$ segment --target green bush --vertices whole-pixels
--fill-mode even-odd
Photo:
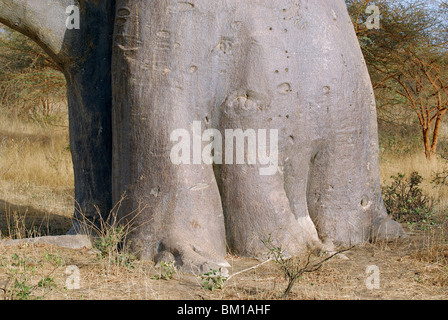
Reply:
[[[393,181],[390,185],[383,187],[383,196],[385,205],[390,216],[395,220],[399,222],[411,224],[431,223],[434,210],[434,200],[424,194],[420,186],[424,179],[417,172],[413,172],[408,179],[403,174],[399,174],[396,176],[392,176]]]
[[[220,290],[223,288],[224,284],[228,279],[228,277],[223,276],[223,272],[222,268],[219,268],[219,270],[211,269],[210,272],[200,275],[199,278],[203,281],[202,286],[205,289],[212,291]]]

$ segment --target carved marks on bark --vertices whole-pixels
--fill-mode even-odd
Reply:
[[[233,53],[232,52],[232,50],[234,45],[235,39],[231,37],[222,37],[218,44],[212,49],[212,53],[222,54],[224,55]]]
[[[292,21],[294,25],[299,27],[301,29],[305,28],[307,26],[307,22],[303,22],[302,16],[301,18],[302,5],[300,1],[297,1],[291,5],[291,7],[283,9],[282,11],[283,15],[283,20],[288,21]]]
[[[138,13],[133,13],[130,9],[126,7],[122,7],[117,10],[115,22],[114,39],[114,45],[119,49],[123,51],[124,55],[127,59],[135,59],[137,53],[142,43],[139,39],[138,24]],[[135,24],[130,21],[133,19],[137,19]]]
[[[128,61],[135,60],[138,52],[144,43],[140,39],[142,34],[148,34],[148,32],[140,30],[143,27],[140,25],[138,5],[134,8],[122,7],[117,10],[114,35],[114,43],[115,47],[122,51],[123,55]],[[170,72],[169,67],[170,54],[173,48],[172,37],[172,33],[167,30],[161,30],[150,36],[154,39],[151,42],[151,49],[152,53],[148,58],[144,58],[139,64],[133,66],[147,70],[151,70],[154,74],[165,75]],[[193,4],[185,2],[179,2],[177,8],[171,7],[167,8],[168,11],[172,10],[185,11],[187,7],[194,8]],[[151,28],[148,24],[145,28]]]
[[[170,53],[173,49],[173,44],[171,40],[172,36],[171,32],[166,30],[161,31],[157,32],[153,50],[152,65],[153,72],[160,74],[166,75],[170,72],[169,65],[169,61]]]
[[[250,90],[246,91],[242,90],[234,93],[229,96],[224,104],[224,112],[228,117],[233,116],[237,118],[241,118],[241,116],[248,116],[249,118],[253,117],[254,112],[262,111],[266,109],[269,104],[269,98],[263,95]]]
[[[195,7],[194,3],[190,2],[183,1],[179,1],[174,5],[169,5],[167,9],[167,12],[171,14],[174,13],[184,13],[192,11]]]

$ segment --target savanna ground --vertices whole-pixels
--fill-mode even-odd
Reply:
[[[447,223],[448,187],[431,183],[435,173],[444,172],[448,167],[448,161],[443,158],[446,137],[442,135],[441,156],[431,163],[427,162],[419,147],[419,134],[404,133],[394,126],[381,125],[380,129],[381,143],[381,175],[383,186],[391,183],[391,176],[401,173],[407,176],[416,171],[423,177],[422,189],[425,194],[435,200],[433,213],[424,221],[403,224],[410,236],[407,240],[388,243],[366,243],[344,253],[345,258],[336,257],[323,264],[319,270],[301,276],[286,299],[448,299],[448,227]],[[12,247],[0,247],[0,298],[7,299],[182,299],[280,299],[288,284],[278,264],[273,261],[237,275],[226,281],[218,290],[210,290],[204,287],[202,279],[173,270],[169,265],[156,267],[151,263],[134,261],[125,255],[105,254],[96,249],[71,250],[53,246],[39,245],[24,245]],[[0,117],[0,228],[1,238],[20,238],[39,235],[63,235],[70,228],[73,209],[73,177],[69,143],[66,107],[63,103],[55,105],[52,118],[41,121],[21,119],[2,110]],[[232,265],[231,274],[256,266],[259,262],[228,255],[228,261]],[[369,289],[367,285],[372,274],[366,272],[369,266],[376,266],[379,273],[379,288]],[[79,288],[73,285],[74,270],[69,266],[75,266],[79,272]]]

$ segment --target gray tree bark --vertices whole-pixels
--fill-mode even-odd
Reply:
[[[185,269],[197,273],[213,268],[228,266],[225,257],[227,251],[261,259],[267,251],[261,240],[270,238],[288,254],[293,255],[310,248],[323,248],[322,244],[351,245],[379,238],[395,238],[404,235],[401,226],[388,218],[381,196],[379,175],[377,125],[374,96],[366,66],[343,0],[326,1],[322,0],[280,1],[195,0],[190,2],[130,0],[116,0],[116,10],[109,1],[82,1],[85,22],[77,36],[64,32],[63,47],[59,38],[52,41],[33,33],[33,24],[21,19],[23,27],[14,26],[14,15],[0,11],[0,20],[36,39],[66,66],[71,110],[71,134],[76,147],[73,151],[78,198],[87,207],[101,204],[105,208],[127,196],[121,204],[120,217],[124,223],[132,221],[135,230],[127,236],[128,245],[143,259],[172,260]],[[173,147],[171,132],[181,129],[190,131],[199,122],[203,129],[216,129],[223,133],[229,129],[278,131],[278,167],[272,175],[260,175],[264,165],[258,164],[175,164],[170,157]],[[19,2],[23,6],[32,2],[0,0],[0,10]],[[113,39],[109,39],[112,17],[115,21]],[[224,150],[222,158],[237,159]],[[202,141],[202,148],[210,142]],[[112,95],[112,121],[110,110]]]

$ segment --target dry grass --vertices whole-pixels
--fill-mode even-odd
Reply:
[[[410,258],[425,265],[424,279],[434,285],[439,287],[448,288],[448,250],[447,229],[434,229],[422,236],[421,247],[416,250],[410,256]]]
[[[19,120],[0,117],[0,180],[7,181],[26,186],[33,186],[46,187],[50,189],[56,190],[69,187],[73,185],[73,168],[69,148],[68,128],[64,126],[53,127],[55,126],[43,127],[34,123],[24,123]]]
[[[73,169],[69,148],[69,141],[67,121],[67,111],[62,109],[56,117],[60,119],[57,125],[47,126],[33,122],[25,122],[13,117],[8,117],[8,113],[0,112],[0,232],[3,236],[20,237],[25,235],[25,230],[45,234],[56,234],[66,232],[73,212]]]

